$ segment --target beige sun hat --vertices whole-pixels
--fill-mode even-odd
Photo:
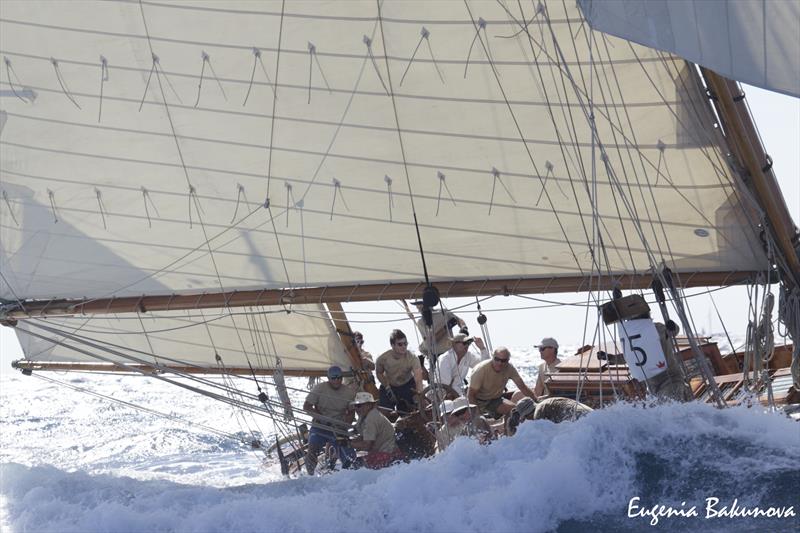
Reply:
[[[350,406],[356,406],[369,403],[376,403],[376,401],[372,395],[368,392],[357,392],[354,401],[350,402]]]
[[[449,412],[455,412],[467,408],[473,408],[477,405],[470,403],[466,397],[461,396],[456,399],[452,401],[452,410]]]

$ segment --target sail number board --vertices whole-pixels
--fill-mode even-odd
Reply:
[[[635,379],[642,381],[655,376],[666,370],[666,362],[657,331],[651,319],[636,319],[634,320],[624,320],[618,324],[618,333],[623,349],[623,354],[631,375]]]

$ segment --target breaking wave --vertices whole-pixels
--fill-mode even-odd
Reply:
[[[214,439],[204,440],[148,420],[132,418],[102,434],[89,435],[80,427],[67,434],[41,430],[43,424],[59,423],[58,412],[46,408],[30,426],[10,424],[16,413],[4,411],[3,446],[0,486],[3,531],[511,531],[653,530],[649,516],[628,517],[628,504],[634,496],[641,507],[664,505],[679,509],[697,505],[699,517],[660,518],[655,529],[746,530],[797,530],[798,518],[705,518],[706,498],[719,498],[719,508],[736,500],[740,507],[786,507],[795,505],[800,476],[797,453],[800,436],[797,424],[781,415],[742,407],[722,411],[700,404],[641,406],[622,404],[594,413],[574,423],[527,422],[515,436],[484,447],[464,438],[435,458],[378,471],[344,471],[325,476],[281,480],[273,469],[264,469],[242,448],[234,451]],[[28,439],[24,447],[10,445],[9,439]],[[81,440],[79,454],[69,448]],[[145,423],[149,431],[137,431]],[[153,453],[141,453],[149,445]]]

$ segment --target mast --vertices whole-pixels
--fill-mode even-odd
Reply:
[[[800,287],[800,258],[798,254],[798,231],[794,224],[778,185],[772,167],[772,163],[762,146],[740,90],[735,82],[720,75],[709,69],[701,67],[701,71],[713,95],[718,112],[723,121],[732,151],[747,170],[751,181],[751,188],[766,216],[777,244],[779,253],[787,267],[784,274],[793,287]]]

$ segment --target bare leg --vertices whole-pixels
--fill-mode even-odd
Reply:
[[[317,457],[319,453],[320,449],[317,447],[310,444],[309,443],[305,457],[305,464],[307,472],[310,476],[314,474],[317,463]]]
[[[504,399],[501,405],[496,408],[496,413],[503,415],[508,415],[515,406],[517,404],[512,401],[506,400]]]

